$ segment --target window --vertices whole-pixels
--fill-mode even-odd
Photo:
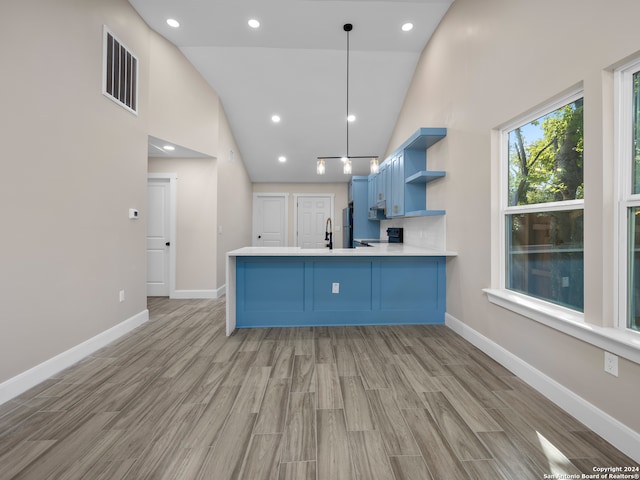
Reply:
[[[103,55],[104,59],[103,80],[103,94],[133,113],[137,113],[137,89],[138,59],[104,26],[104,38]]]
[[[582,92],[577,92],[529,116],[522,118],[503,130],[503,163],[506,173],[503,185],[503,218],[505,233],[505,288],[539,299],[582,312],[584,304],[583,215],[584,184],[583,179],[583,103]]]
[[[626,66],[616,72],[617,102],[618,156],[620,176],[620,216],[621,262],[621,283],[622,303],[624,307],[620,309],[625,318],[621,323],[627,328],[640,331],[640,60]]]

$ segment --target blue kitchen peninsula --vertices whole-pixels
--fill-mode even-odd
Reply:
[[[246,247],[227,253],[227,336],[236,328],[367,325],[414,324],[443,324],[446,304],[446,258],[456,253],[445,251],[437,251],[400,244],[380,243],[370,247],[343,249],[302,249],[298,247]]]

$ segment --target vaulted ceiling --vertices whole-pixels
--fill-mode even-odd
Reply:
[[[349,155],[354,156],[383,156],[421,52],[453,0],[372,1],[364,0],[128,0],[150,27],[176,45],[192,63],[219,95],[250,177],[255,182],[341,182],[349,180],[343,173],[341,160],[327,161],[326,175],[316,176],[316,159],[320,156],[343,156],[347,151],[346,36],[343,25],[351,22],[349,70],[349,112],[357,117],[349,125]],[[368,174],[369,161],[353,160],[353,174]],[[260,26],[254,29],[247,24],[250,19],[259,20]],[[166,24],[171,17],[181,25],[175,28]],[[414,28],[406,33],[401,26],[411,22]],[[278,124],[272,121],[273,114],[280,117]],[[284,155],[286,162],[278,161]]]

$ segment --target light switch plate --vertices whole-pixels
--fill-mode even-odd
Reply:
[[[332,283],[332,293],[335,294],[339,294],[339,290],[340,284],[336,282]]]

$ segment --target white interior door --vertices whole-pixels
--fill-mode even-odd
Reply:
[[[327,219],[331,217],[332,213],[332,207],[331,196],[318,195],[320,196],[299,196],[297,202],[297,233],[298,245],[304,248],[322,248],[326,246],[325,237]]]
[[[287,194],[254,194],[253,213],[253,246],[261,246],[278,247],[287,245],[287,202],[288,198]]]
[[[147,189],[148,199],[146,220],[147,218],[147,296],[170,296],[170,249],[174,247],[171,244],[171,187],[169,178],[149,178]]]

